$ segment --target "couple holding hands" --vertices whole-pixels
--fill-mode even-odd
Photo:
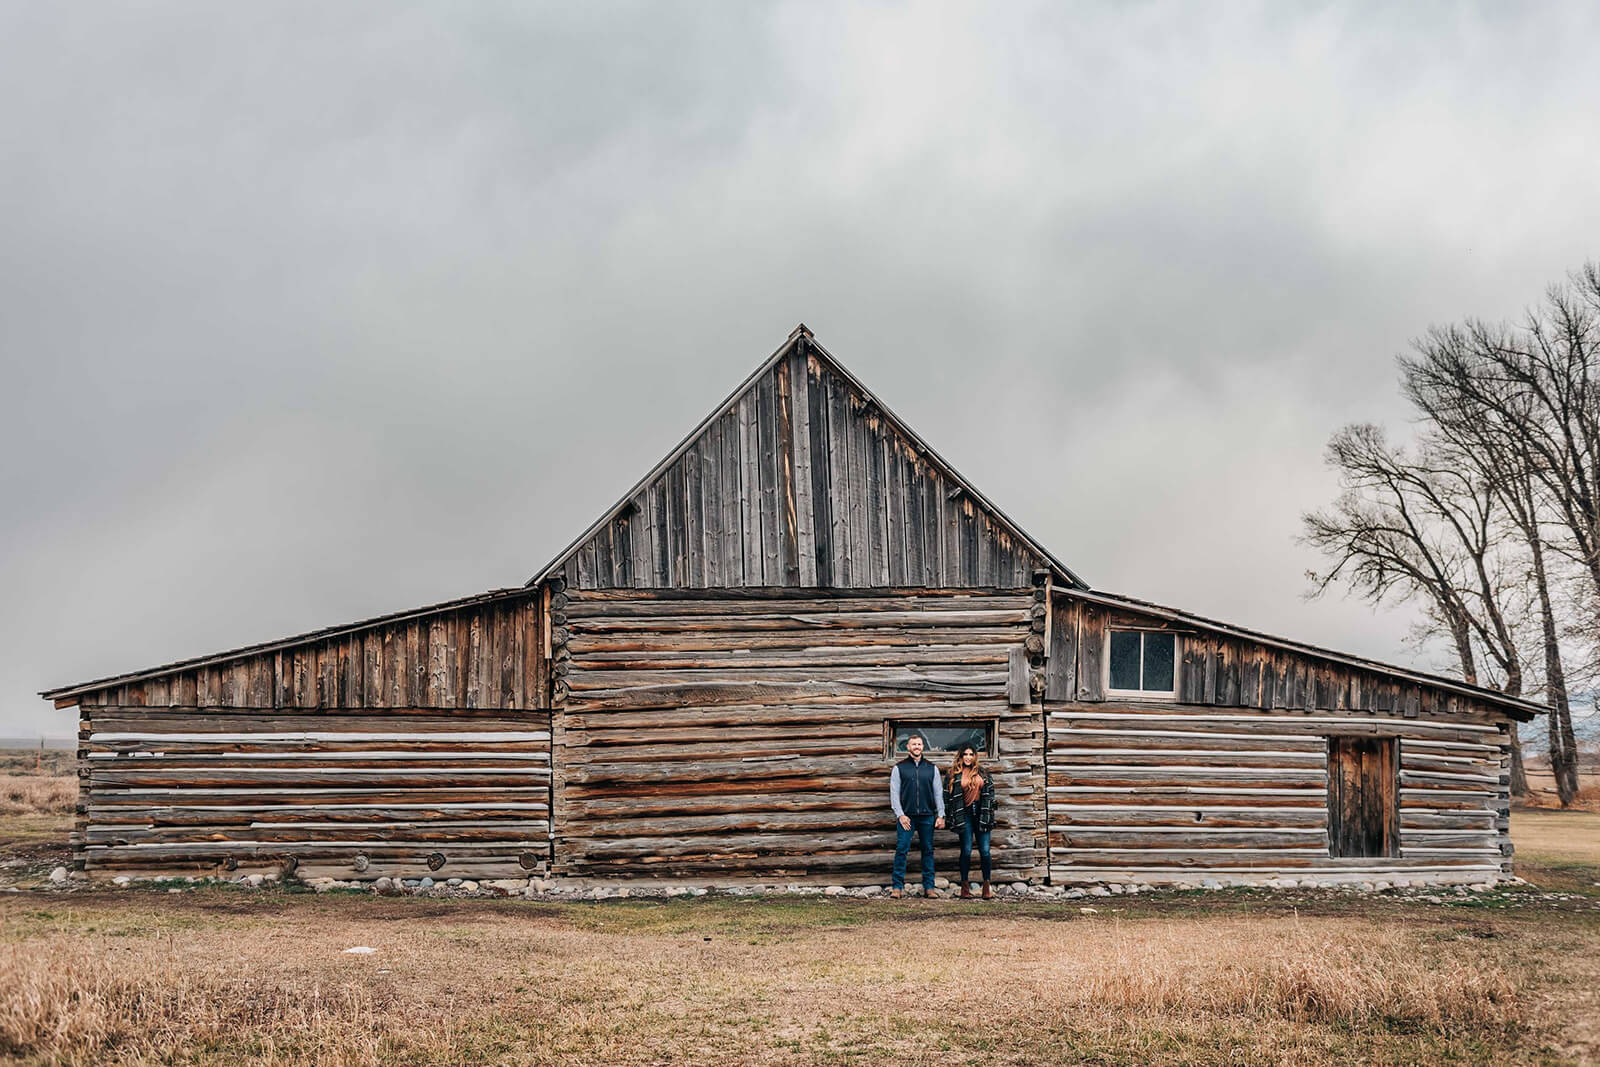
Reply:
[[[907,757],[895,765],[890,779],[890,801],[896,820],[897,838],[890,897],[903,897],[907,859],[913,835],[919,840],[923,896],[936,897],[932,832],[948,825],[961,837],[959,897],[971,898],[971,855],[976,845],[981,865],[983,899],[992,899],[990,843],[994,821],[995,793],[992,775],[983,771],[977,751],[971,744],[960,746],[943,781],[937,768],[923,757],[926,741],[920,734],[913,734],[907,741]]]

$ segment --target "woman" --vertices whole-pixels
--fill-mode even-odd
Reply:
[[[979,851],[982,879],[982,899],[992,899],[990,843],[994,820],[995,794],[992,775],[983,772],[975,746],[963,745],[958,751],[946,778],[946,811],[949,826],[959,834],[961,843],[960,864],[960,898],[970,899],[971,853],[975,842]]]

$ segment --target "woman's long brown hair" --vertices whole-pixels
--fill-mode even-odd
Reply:
[[[953,761],[948,776],[953,779],[958,778],[963,768],[962,758],[965,752],[970,749],[974,754],[973,771],[983,777],[981,762],[983,756],[972,744],[964,744],[954,752]]]

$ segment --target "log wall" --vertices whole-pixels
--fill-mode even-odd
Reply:
[[[80,867],[94,874],[211,874],[241,865],[278,865],[293,860],[302,876],[524,877],[547,868],[549,857],[550,740],[548,713],[389,708],[377,714],[335,712],[293,715],[267,709],[84,707],[80,747],[80,824],[74,847]]]
[[[1058,594],[1052,602],[1046,673],[1046,715],[1051,877],[1061,882],[1198,880],[1210,874],[1232,877],[1279,875],[1354,880],[1406,876],[1448,881],[1477,881],[1509,873],[1509,717],[1490,705],[1417,682],[1227,635],[1206,632]],[[1338,858],[1330,856],[1328,750],[1331,737],[1385,737],[1398,739],[1399,855]],[[1105,634],[1112,627],[1177,631],[1177,691],[1171,699],[1108,697],[1104,684]]]
[[[211,874],[242,864],[299,863],[301,874],[372,878],[385,874],[512,877],[546,869],[549,860],[550,740],[542,591],[518,589],[226,654],[80,689],[79,808],[73,841],[76,866],[94,872]]]
[[[1057,882],[1198,880],[1208,874],[1367,879],[1398,875],[1476,882],[1510,870],[1509,807],[1503,776],[1509,753],[1506,730],[1484,714],[1447,722],[1345,712],[1265,712],[1192,705],[1101,704],[1047,704],[1051,876]],[[1328,832],[1328,737],[1375,736],[1399,738],[1400,855],[1386,858],[1336,858],[1330,855]]]
[[[886,880],[894,846],[885,723],[890,720],[988,719],[996,722],[999,757],[990,761],[1000,794],[992,854],[1003,877],[1044,877],[1043,727],[1039,705],[1008,703],[1009,663],[1029,632],[1032,591],[871,591],[858,594],[749,589],[732,595],[575,591],[554,601],[558,666],[554,713],[556,863],[560,874],[637,878],[682,877],[882,884]],[[957,856],[952,832],[937,834],[940,870],[949,874]]]
[[[546,868],[582,876],[881,883],[894,842],[887,801],[886,722],[973,719],[994,722],[1001,812],[993,847],[1000,877],[1075,882],[1283,876],[1473,880],[1508,871],[1508,721],[1501,710],[1411,681],[1075,600],[1070,590],[1032,589],[560,590],[528,590],[239,653],[88,691],[82,697],[82,801],[75,844],[79,864],[95,873],[212,873],[239,864],[299,863],[302,873],[355,877],[428,874],[508,877]],[[1328,738],[1378,736],[1398,740],[1398,856],[1335,859],[1328,845]],[[1107,701],[1100,660],[1108,626],[1177,629],[1178,693],[1170,700]],[[955,862],[953,834],[938,834],[943,873]]]
[[[561,571],[570,588],[733,588],[770,586],[811,588],[1026,588],[1043,561],[966,490],[950,470],[819,353],[797,345],[753,380],[654,473],[594,532],[571,550]]]

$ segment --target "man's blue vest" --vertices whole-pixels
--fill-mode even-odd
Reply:
[[[909,816],[927,816],[938,814],[935,781],[936,775],[934,767],[927,759],[915,761],[908,757],[898,763],[899,779],[899,796],[903,812]]]

